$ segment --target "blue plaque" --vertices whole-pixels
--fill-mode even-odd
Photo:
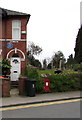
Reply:
[[[13,44],[11,43],[7,43],[7,48],[11,48],[9,49],[13,48]]]

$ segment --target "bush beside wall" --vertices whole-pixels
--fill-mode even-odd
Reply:
[[[43,93],[44,83],[44,79],[40,77],[36,79],[36,92],[39,93]]]
[[[52,75],[48,76],[49,81],[50,79],[50,86],[51,92],[60,92],[69,91],[78,90],[82,90],[81,86],[82,80],[82,72],[73,72],[75,73],[71,72],[73,73],[67,72],[69,73],[57,74],[50,74]],[[26,73],[27,74],[23,75],[30,79],[31,78],[36,80],[36,92],[39,93],[43,93],[44,91],[44,78],[40,77],[40,75],[37,70],[38,69],[33,68],[29,66],[27,66]]]
[[[82,80],[82,73],[78,74],[69,74],[65,75],[65,74],[56,75],[52,75],[48,77],[50,81],[50,84],[51,92],[62,92],[69,91],[78,90],[82,90],[81,86]],[[44,79],[42,78],[40,78],[35,81],[37,81],[36,84],[36,89],[38,93],[43,93],[44,83]]]

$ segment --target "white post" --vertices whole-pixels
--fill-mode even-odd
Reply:
[[[60,71],[61,70],[62,60],[60,60],[59,67]]]

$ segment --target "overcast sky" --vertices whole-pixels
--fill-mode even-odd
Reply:
[[[12,10],[18,11],[30,14],[31,16],[29,22],[27,26],[28,31],[27,32],[28,36],[27,37],[27,41],[31,41],[43,48],[42,54],[37,57],[41,60],[45,58],[51,58],[54,53],[55,52],[60,51],[58,50],[62,51],[65,57],[65,58],[69,58],[68,57],[71,53],[74,54],[74,50],[76,38],[80,25],[80,0],[0,0],[0,7],[6,8]]]

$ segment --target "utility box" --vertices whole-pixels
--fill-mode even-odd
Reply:
[[[47,78],[45,78],[44,81],[44,90],[45,92],[49,92],[50,90],[50,80]]]
[[[27,96],[34,97],[36,92],[36,80],[34,79],[26,79],[26,94]]]

